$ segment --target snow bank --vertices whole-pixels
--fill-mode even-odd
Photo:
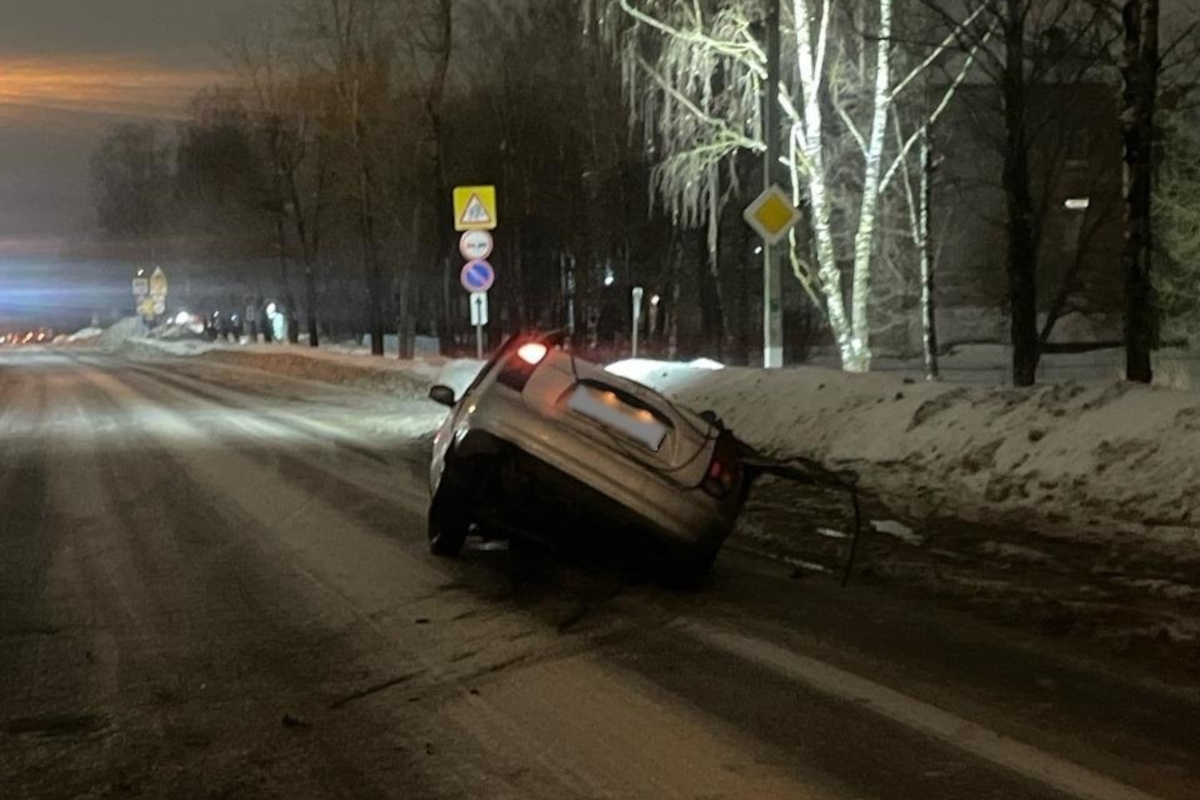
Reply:
[[[1001,387],[1012,385],[1012,349],[1008,345],[989,343],[958,344],[939,358],[940,379],[947,383]],[[1125,366],[1124,349],[1114,347],[1075,353],[1046,353],[1039,359],[1038,383],[1060,383],[1071,382],[1108,385],[1123,378]],[[1154,353],[1155,384],[1177,389],[1200,390],[1200,352],[1181,348],[1164,348]],[[880,355],[872,359],[872,373],[919,380],[924,379],[924,364],[921,358],[900,358]],[[835,352],[812,353],[807,365],[837,370],[840,362]]]
[[[205,341],[179,340],[129,339],[118,349],[127,354],[142,357],[202,357],[206,362],[253,369],[296,379],[309,380],[413,397],[424,396],[432,385],[442,382],[460,392],[468,386],[483,364],[472,359],[452,359],[435,358],[408,360],[372,357],[367,350],[341,347],[329,350],[279,344],[236,346]]]
[[[136,317],[129,317],[121,320],[93,339],[92,343],[105,348],[116,348],[137,337],[144,335],[146,331],[145,325],[141,319]]]
[[[1140,535],[1155,543],[1185,544],[1200,557],[1200,494],[1193,490],[1200,475],[1200,394],[1111,382],[1087,386],[1071,382],[1025,389],[994,389],[926,383],[888,374],[852,375],[824,368],[802,367],[778,371],[637,360],[614,364],[608,369],[658,389],[698,411],[713,409],[743,438],[765,452],[782,457],[799,455],[860,472],[868,489],[878,494],[896,511],[914,518],[951,517],[1028,525],[1049,534]],[[186,341],[125,340],[123,351],[203,358],[206,362],[414,397],[424,395],[432,384],[443,383],[461,392],[477,374],[482,362],[471,360],[373,358],[356,348],[331,350],[281,345],[236,346]]]
[[[1054,534],[1073,535],[1086,531],[1102,537],[1138,533],[1157,543],[1182,544],[1200,554],[1200,396],[1193,393],[1121,383],[1093,386],[1070,383],[1023,389],[988,389],[911,382],[887,375],[851,375],[821,368],[701,370],[684,365],[642,361],[614,364],[610,370],[651,385],[696,410],[713,409],[745,440],[774,456],[802,455],[861,472],[865,484],[898,510],[915,517],[952,516],[997,522],[1000,517]]]
[[[66,337],[66,343],[72,343],[89,342],[97,339],[105,333],[105,329],[94,327],[87,327],[76,332]]]

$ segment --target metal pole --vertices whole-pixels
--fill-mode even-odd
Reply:
[[[766,22],[767,76],[763,106],[763,133],[766,143],[764,170],[764,188],[769,188],[776,183],[780,153],[779,128],[779,103],[781,34],[780,29],[780,0],[767,0],[767,18]],[[782,285],[777,255],[783,250],[764,242],[763,251],[764,259],[763,324],[764,368],[778,368],[783,366],[783,346],[781,305]]]
[[[477,357],[478,360],[483,360],[484,356],[483,329],[482,323],[483,315],[483,299],[478,297],[475,299],[476,307],[476,313],[475,317],[476,321]]]
[[[566,282],[567,304],[567,327],[570,334],[573,338],[575,332],[576,323],[575,318],[575,291],[576,287],[575,280],[575,261],[573,255],[566,260]]]
[[[638,339],[639,333],[641,308],[644,291],[643,287],[634,287],[632,291],[633,304],[632,323],[632,358],[637,358],[638,354]]]

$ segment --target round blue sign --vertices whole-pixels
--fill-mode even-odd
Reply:
[[[494,269],[488,261],[481,259],[477,259],[466,264],[461,271],[460,278],[462,286],[469,292],[487,292],[493,284],[495,279]]]

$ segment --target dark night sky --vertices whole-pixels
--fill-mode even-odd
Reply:
[[[106,296],[120,284],[89,264],[62,260],[63,243],[87,233],[93,224],[87,172],[88,157],[107,128],[124,121],[149,118],[170,124],[194,90],[221,80],[225,64],[213,45],[221,41],[223,32],[254,6],[270,6],[287,0],[0,0],[0,327],[6,316],[40,316],[68,306],[73,314],[98,305],[85,289],[95,282]],[[1169,39],[1178,22],[1194,19],[1200,0],[1163,0],[1165,38]],[[465,5],[481,0],[459,0]]]
[[[247,0],[4,0],[0,16],[0,314],[23,301],[14,295],[34,292],[30,284],[37,275],[53,268],[64,239],[86,231],[92,223],[87,176],[88,157],[106,128],[130,119],[147,118],[170,122],[195,88],[218,81],[224,65],[213,45],[248,4]]]

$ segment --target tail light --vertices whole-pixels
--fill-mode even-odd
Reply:
[[[544,343],[535,341],[526,343],[518,347],[514,355],[510,356],[497,377],[497,382],[515,390],[519,392],[523,390],[537,368],[544,360],[548,354],[550,348]]]
[[[718,437],[712,458],[705,476],[702,486],[705,491],[716,498],[723,498],[736,488],[741,480],[742,470],[735,444],[728,433],[722,432]]]
[[[544,359],[548,352],[547,346],[539,342],[531,342],[521,346],[517,352],[518,357],[527,364],[531,366],[536,366]]]

